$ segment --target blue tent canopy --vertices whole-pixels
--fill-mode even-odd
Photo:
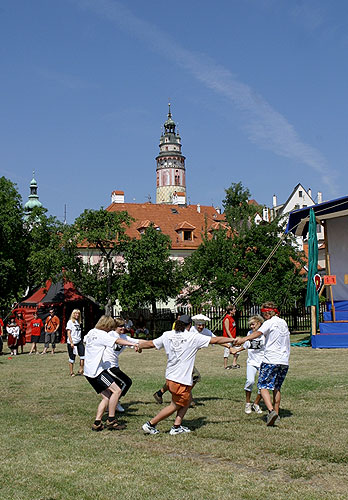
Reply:
[[[298,236],[305,236],[308,231],[309,215],[311,207],[313,209],[317,219],[322,220],[348,215],[348,196],[328,201],[312,206],[293,211],[290,213],[288,223],[285,231],[286,233],[291,232]]]

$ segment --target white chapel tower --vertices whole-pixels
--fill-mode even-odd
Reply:
[[[172,118],[169,102],[168,117],[164,124],[164,132],[161,136],[159,145],[160,149],[160,153],[156,158],[157,165],[156,170],[157,179],[156,198],[156,203],[175,204],[186,205],[186,194],[185,159],[181,152],[181,139],[178,132],[175,131],[176,125]]]

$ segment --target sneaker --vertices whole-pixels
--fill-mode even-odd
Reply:
[[[156,391],[153,395],[154,398],[158,404],[162,404],[163,402],[163,393],[159,390],[160,391]]]
[[[245,413],[247,414],[251,414],[252,412],[252,404],[250,403],[246,403],[245,406]]]
[[[189,428],[186,427],[181,425],[177,428],[173,426],[170,431],[170,435],[174,435],[183,433],[187,433],[191,432]]]
[[[276,410],[272,410],[267,416],[266,425],[269,426],[273,426],[278,417],[278,414],[274,411]]]
[[[142,428],[145,434],[150,434],[154,435],[159,433],[159,432],[156,428],[156,427],[151,425],[149,421],[142,426]]]
[[[279,424],[281,420],[280,416],[278,415],[275,421],[275,424]]]
[[[94,423],[92,426],[92,431],[97,431],[95,432],[102,431],[104,427],[103,423],[101,423],[97,425]]]
[[[116,407],[116,410],[119,412],[124,412],[125,410],[121,404],[119,402]]]
[[[106,422],[106,428],[109,430],[122,430],[126,428],[126,425],[122,424],[118,424],[118,423],[116,419],[112,421],[110,421],[109,418]]]
[[[252,410],[257,413],[260,414],[262,414],[263,413],[259,405],[254,403],[252,406]]]

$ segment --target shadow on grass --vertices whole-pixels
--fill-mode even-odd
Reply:
[[[198,418],[188,419],[186,415],[185,419],[185,425],[187,425],[190,429],[192,431],[196,430],[206,425],[207,425],[207,417],[203,416]],[[209,421],[209,424],[211,424],[211,421]]]
[[[279,414],[279,416],[281,420],[286,418],[290,418],[294,415],[293,414],[290,410],[286,409],[280,409]],[[263,417],[262,415],[262,419],[265,423],[267,420],[267,408],[265,409],[266,413]],[[276,422],[276,426],[278,425]]]

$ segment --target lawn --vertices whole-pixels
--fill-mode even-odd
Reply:
[[[241,370],[223,370],[223,349],[218,346],[200,350],[195,363],[202,375],[202,380],[193,391],[197,406],[188,412],[184,424],[193,430],[188,435],[169,436],[173,418],[159,424],[160,435],[155,436],[143,435],[141,425],[159,410],[151,394],[163,384],[165,365],[165,353],[152,350],[137,354],[129,349],[120,358],[121,368],[133,378],[133,385],[122,403],[126,410],[120,419],[128,427],[123,431],[92,432],[91,428],[99,398],[83,377],[69,377],[66,347],[60,344],[56,355],[37,356],[25,354],[9,360],[8,354],[0,357],[1,395],[1,457],[0,500],[62,500],[157,499],[176,500],[183,499],[240,499],[297,500],[348,499],[347,454],[348,433],[347,354],[346,349],[316,350],[307,347],[292,347],[289,372],[284,385],[280,424],[273,428],[265,426],[264,415],[244,414],[244,386],[246,354],[240,356]]]

